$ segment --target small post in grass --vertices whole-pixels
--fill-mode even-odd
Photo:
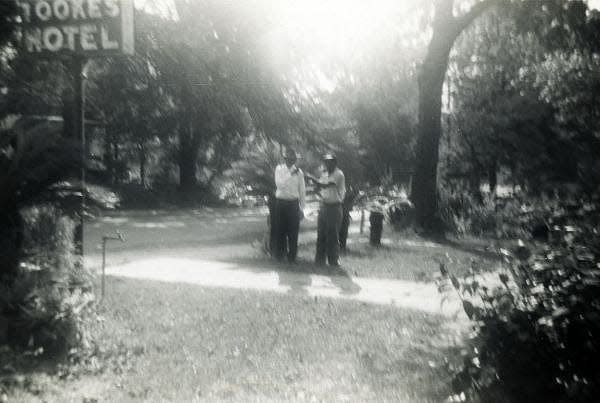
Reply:
[[[105,296],[105,274],[106,252],[106,243],[110,240],[120,240],[121,242],[125,242],[123,235],[117,230],[115,235],[104,235],[102,238],[102,266],[101,289],[101,299],[103,300]]]

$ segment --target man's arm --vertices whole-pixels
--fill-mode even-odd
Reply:
[[[326,182],[322,180],[315,180],[314,183],[315,185],[319,190],[323,188],[336,187],[336,184],[335,179],[331,179],[329,177],[327,182]]]
[[[345,178],[344,174],[340,171],[340,174],[336,182],[337,188],[338,193],[341,200],[343,201],[346,193]]]
[[[319,179],[313,175],[307,172],[307,173],[304,174],[306,179],[310,180],[312,183],[316,185],[319,181]]]

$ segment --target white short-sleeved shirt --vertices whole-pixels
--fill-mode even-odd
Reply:
[[[275,195],[277,199],[286,200],[299,200],[300,209],[304,210],[305,202],[305,184],[303,171],[293,165],[289,169],[286,164],[281,164],[276,167],[275,172],[276,193]]]

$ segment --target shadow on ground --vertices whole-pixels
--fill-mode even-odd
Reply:
[[[275,272],[279,280],[279,285],[289,288],[288,292],[294,294],[298,294],[309,295],[308,288],[314,285],[322,287],[335,287],[343,295],[350,295],[359,293],[361,288],[358,284],[354,282],[346,270],[323,265],[317,265],[312,262],[300,259],[296,263],[280,262],[275,260],[265,255],[257,255],[257,256],[245,258],[226,258],[218,259],[219,262],[229,264],[231,269],[249,271],[255,273],[264,273]],[[316,280],[320,284],[313,284]]]

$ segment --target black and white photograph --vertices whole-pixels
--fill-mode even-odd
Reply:
[[[600,401],[600,0],[0,0],[0,403],[278,403],[595,403]]]

